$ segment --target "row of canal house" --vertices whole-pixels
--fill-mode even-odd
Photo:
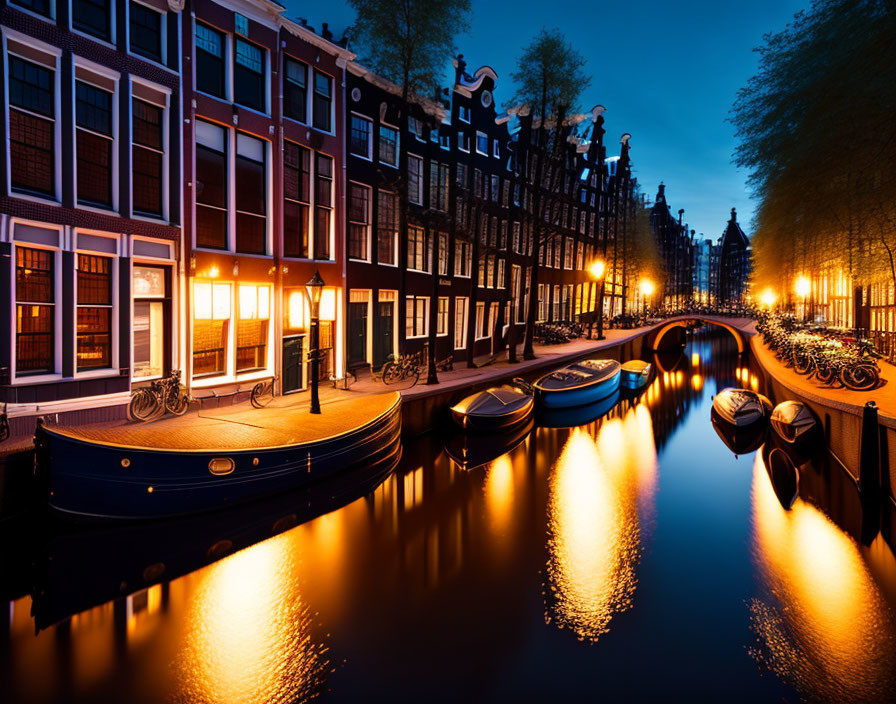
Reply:
[[[29,433],[36,415],[53,414],[73,423],[123,417],[130,390],[179,368],[194,397],[229,394],[273,376],[283,394],[306,388],[310,309],[304,285],[318,270],[326,283],[321,304],[322,378],[340,377],[349,369],[380,365],[394,352],[414,352],[434,343],[439,359],[468,360],[492,353],[507,338],[521,341],[530,292],[537,295],[537,320],[571,320],[596,309],[599,298],[586,266],[597,256],[610,261],[619,228],[619,194],[629,192],[627,143],[621,158],[605,159],[601,110],[571,120],[553,160],[560,165],[551,198],[532,197],[538,132],[526,116],[502,114],[495,106],[496,74],[486,67],[469,76],[459,56],[454,86],[403,111],[398,88],[360,66],[351,52],[283,16],[284,7],[266,0],[4,0],[1,9],[4,166],[0,171],[0,287],[10,325],[0,325],[0,395],[16,431]],[[618,309],[619,297],[611,266],[605,310]],[[402,232],[400,189],[407,189],[407,232]]]

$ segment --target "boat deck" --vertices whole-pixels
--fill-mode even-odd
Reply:
[[[49,426],[54,433],[85,442],[126,448],[182,452],[255,450],[318,443],[358,430],[391,412],[400,401],[400,394],[393,392],[335,401],[323,405],[321,415],[310,415],[307,404],[297,405],[288,397],[278,397],[267,407],[258,410],[246,404],[231,407],[189,413],[182,417],[170,417],[147,423],[118,423],[78,426]]]

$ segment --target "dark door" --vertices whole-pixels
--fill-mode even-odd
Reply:
[[[348,333],[348,361],[350,365],[366,362],[368,304],[364,302],[349,302],[348,307],[348,316],[349,320]]]
[[[393,353],[393,312],[394,308],[392,302],[378,302],[375,307],[373,353],[373,367],[381,367],[388,359],[389,355]]]
[[[302,389],[302,363],[304,343],[304,335],[283,337],[282,382],[282,392],[285,394]]]

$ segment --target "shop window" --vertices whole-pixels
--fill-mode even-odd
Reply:
[[[108,207],[112,207],[112,155],[113,143],[112,106],[113,94],[97,87],[81,81],[76,81],[77,166],[77,190],[79,203]]]
[[[307,122],[307,65],[291,58],[285,58],[284,94],[284,115],[303,123]]]
[[[163,206],[162,192],[164,155],[163,146],[163,108],[151,104],[141,100],[134,99],[132,104],[133,114],[133,143],[132,147],[133,171],[133,208],[135,212],[161,218]]]
[[[11,186],[14,190],[55,197],[55,124],[54,71],[11,55],[8,57],[9,77],[9,137]]]
[[[224,57],[225,35],[203,24],[197,23],[195,31],[196,64],[195,69],[197,90],[221,98],[225,98],[225,66]]]
[[[238,185],[236,192],[236,251],[243,253],[264,254],[266,250],[266,169],[265,142],[238,132],[235,165],[235,178]]]
[[[328,76],[318,71],[314,71],[313,118],[313,126],[318,129],[329,132],[331,128],[332,88],[332,79]]]
[[[378,194],[377,239],[377,255],[379,264],[397,265],[397,247],[398,237],[397,214],[397,199],[396,194],[380,190]]]
[[[349,231],[349,257],[355,259],[369,261],[370,257],[369,245],[370,215],[370,188],[356,183],[349,183],[348,209]]]
[[[256,46],[238,37],[235,41],[233,82],[234,96],[234,102],[259,111],[265,111],[265,95],[264,74],[265,62],[263,50]]]
[[[112,366],[111,354],[112,350],[112,258],[79,253],[77,271],[77,371],[108,368]]]
[[[227,134],[226,130],[211,123],[196,121],[196,244],[200,247],[226,249],[228,245],[228,203]]]
[[[142,4],[131,1],[129,5],[129,15],[130,27],[129,38],[131,51],[151,59],[161,62],[162,58],[162,14]]]
[[[287,257],[309,258],[309,220],[311,175],[310,170],[310,150],[290,142],[284,142],[284,252]]]
[[[167,277],[166,268],[134,265],[132,276],[132,288],[134,297],[132,330],[133,334],[132,376],[136,379],[152,378],[162,376],[165,371],[165,354],[167,342],[166,323],[168,300]]]
[[[55,297],[54,252],[17,246],[16,251],[16,370],[18,375],[48,373],[55,372],[55,342],[54,338],[55,324]]]
[[[315,165],[315,216],[314,239],[314,259],[323,260],[331,259],[331,223],[333,178],[332,169],[333,159],[323,154],[316,154]]]
[[[111,12],[109,0],[72,0],[72,24],[73,28],[104,40],[110,40]]]
[[[226,354],[229,322],[231,317],[231,284],[196,283],[194,285],[193,358],[193,376],[198,377],[220,375],[226,372],[227,358]]]
[[[236,331],[236,369],[237,373],[264,369],[267,365],[268,324],[270,315],[270,290],[269,286],[239,285],[239,312]]]

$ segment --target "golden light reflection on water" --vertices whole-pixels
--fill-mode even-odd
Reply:
[[[484,490],[489,519],[489,527],[498,540],[507,537],[512,519],[514,498],[514,482],[513,465],[509,454],[505,454],[492,462],[487,471]]]
[[[656,484],[656,459],[650,416],[646,407],[640,405],[628,410],[624,418],[606,419],[599,427],[596,438],[580,427],[572,431],[550,476],[549,515],[547,621],[573,631],[580,640],[595,641],[608,630],[613,616],[631,607],[637,580],[635,570],[641,554],[641,533],[638,510],[640,502],[644,509],[651,505]]]
[[[312,639],[310,614],[288,573],[297,532],[290,531],[223,559],[197,574],[200,578],[191,599],[183,652],[178,656],[181,690],[176,700],[184,702],[225,702],[231,704],[304,701],[318,694],[329,669],[326,648]]]
[[[757,645],[750,650],[755,659],[812,699],[841,702],[882,701],[896,692],[896,630],[891,612],[863,559],[855,542],[816,507],[798,498],[789,512],[778,503],[760,453],[755,454],[752,485],[753,513],[753,554],[768,596],[754,598],[750,605],[752,626],[757,635]]]

